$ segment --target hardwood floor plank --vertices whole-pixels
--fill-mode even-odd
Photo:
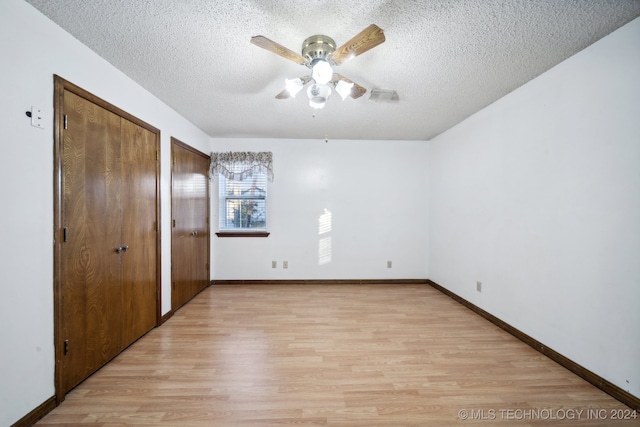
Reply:
[[[212,285],[178,311],[163,326],[152,331],[67,395],[66,401],[39,422],[38,426],[136,426],[265,426],[408,427],[438,425],[576,425],[621,426],[640,425],[640,419],[612,420],[612,414],[634,411],[448,297],[426,285],[236,285]]]

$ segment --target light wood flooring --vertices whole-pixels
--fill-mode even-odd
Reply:
[[[218,427],[309,426],[400,427],[466,425],[574,425],[615,426],[640,425],[640,420],[611,420],[616,415],[632,415],[634,411],[428,285],[236,285],[208,287],[162,326],[153,330],[68,394],[65,401],[36,425],[43,426],[214,426]]]

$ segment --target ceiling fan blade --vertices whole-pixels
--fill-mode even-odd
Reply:
[[[332,82],[334,85],[341,80],[347,83],[353,83],[353,88],[352,86],[351,92],[349,96],[355,99],[360,97],[365,94],[367,90],[362,86],[343,76],[341,74],[335,73],[333,76]]]
[[[291,97],[291,95],[288,89],[286,88],[277,94],[275,98],[278,99],[287,99]],[[299,78],[301,80],[302,84],[303,87],[308,84],[311,80],[311,76],[304,76]]]
[[[345,61],[361,54],[384,42],[385,38],[383,30],[374,24],[372,24],[330,54],[328,58],[334,65],[340,65]]]
[[[297,63],[301,65],[306,65],[307,61],[304,57],[277,43],[263,36],[259,35],[251,38],[251,43],[257,46],[267,50],[280,56],[284,58],[292,61]]]

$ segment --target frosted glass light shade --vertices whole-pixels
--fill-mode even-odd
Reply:
[[[346,97],[350,96],[354,84],[353,82],[349,83],[346,82],[342,80],[340,80],[336,85],[336,92],[341,96],[343,101],[347,98]]]
[[[319,60],[312,66],[312,77],[315,82],[320,85],[327,84],[332,79],[333,75],[333,71],[330,64],[325,60]]]
[[[302,80],[300,78],[296,78],[294,79],[285,79],[285,87],[288,92],[289,92],[290,96],[295,98],[296,94],[300,92],[302,90],[303,86]]]
[[[312,108],[317,109],[323,108],[327,100],[331,93],[331,90],[329,86],[325,84],[313,84],[308,88],[307,92],[309,99],[309,104]]]

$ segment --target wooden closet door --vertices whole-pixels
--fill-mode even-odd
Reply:
[[[121,131],[122,139],[122,190],[121,194],[122,212],[122,281],[123,303],[121,309],[123,321],[123,345],[127,346],[156,325],[156,273],[157,269],[156,260],[157,234],[155,221],[157,217],[156,206],[156,167],[157,159],[156,138],[153,133],[123,118]]]
[[[115,251],[121,245],[121,186],[120,117],[66,90],[64,96],[64,113],[67,117],[63,134],[62,161],[64,173],[63,180],[62,211],[64,238],[62,245],[61,297],[61,317],[65,356],[62,360],[62,390],[69,390],[100,367],[122,348],[120,316],[116,315],[121,307],[121,255]]]
[[[210,156],[199,154],[193,159],[195,168],[198,172],[194,176],[193,197],[194,195],[194,215],[196,219],[194,222],[194,229],[197,233],[193,242],[194,250],[197,255],[194,260],[193,266],[194,270],[194,295],[207,287],[210,283],[210,241],[209,218],[209,178]]]
[[[208,223],[209,209],[208,170],[210,161],[208,156],[174,139],[172,139],[172,156],[173,160],[172,175],[172,306],[174,310],[183,305],[209,284],[209,227]]]
[[[54,317],[56,356],[56,398],[62,402],[67,392],[110,360],[126,347],[153,327],[160,317],[158,296],[160,287],[159,272],[159,191],[158,184],[159,130],[55,75],[54,80],[55,121],[54,165],[55,169],[54,194],[55,245],[54,250]]]

